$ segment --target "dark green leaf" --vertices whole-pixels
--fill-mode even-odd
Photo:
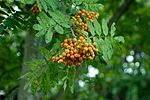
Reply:
[[[11,13],[11,11],[9,7],[3,2],[0,2],[1,3],[3,4],[0,4],[1,7],[7,9],[8,12]]]
[[[0,16],[0,24],[5,18],[2,16]]]
[[[0,14],[6,15],[9,16],[9,14],[7,12],[0,9]]]
[[[4,29],[2,25],[0,25],[0,35],[2,33]]]

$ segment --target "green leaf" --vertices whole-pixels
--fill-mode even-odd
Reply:
[[[18,78],[20,79],[25,78],[32,77],[34,75],[30,72],[29,72],[25,74]]]
[[[90,43],[92,42],[90,38],[86,38],[87,42]]]
[[[34,30],[39,30],[37,31],[42,30],[42,26],[41,26],[38,24],[34,24],[33,27]]]
[[[106,37],[108,34],[108,28],[107,23],[105,19],[102,19],[102,27],[103,33]]]
[[[5,18],[2,16],[0,16],[0,24]]]
[[[94,27],[96,31],[96,32],[100,37],[101,33],[101,26],[95,17],[94,22]]]
[[[26,89],[31,85],[34,80],[34,78],[31,78],[31,79],[27,81],[24,87],[24,89]]]
[[[50,5],[53,10],[56,10],[57,8],[57,4],[59,3],[55,0],[46,0],[48,5]]]
[[[96,45],[99,50],[101,49],[100,45],[101,47],[100,41],[97,37],[94,37],[93,39],[95,43],[96,41]]]
[[[95,30],[91,22],[88,21],[86,22],[88,27],[89,28],[92,35],[93,36],[95,36]]]
[[[60,34],[64,34],[64,30],[63,29],[60,25],[56,25],[55,27],[55,31]]]
[[[113,52],[112,44],[111,43],[110,39],[106,38],[105,37],[104,44],[102,47],[103,56],[102,56],[105,61],[107,62],[111,59]]]
[[[36,1],[34,0],[19,0],[23,3],[28,4],[32,4]]]
[[[54,12],[48,11],[49,15],[60,25],[63,27],[70,28],[70,24],[69,26],[70,23],[70,19],[69,16],[67,16],[61,12],[57,10]]]
[[[113,38],[116,40],[116,41],[124,43],[125,41],[123,36],[117,36]]]
[[[41,30],[34,36],[39,37],[40,37],[44,35],[46,33],[46,29],[42,29],[44,30]]]
[[[74,87],[75,75],[76,69],[73,65],[71,68],[70,66],[69,74],[70,72],[69,79],[69,85],[71,93],[74,93]]]
[[[65,80],[63,86],[65,92],[67,85],[67,80]]]
[[[40,2],[40,0],[36,0],[38,8],[41,13],[42,10],[42,6]]]
[[[49,23],[47,23],[51,20],[50,19],[47,15],[47,14],[43,12],[39,14],[39,16],[42,22],[42,24],[44,27],[48,27],[49,25]]]
[[[51,27],[50,27],[45,35],[45,42],[47,43],[51,42],[53,36],[53,32]]]
[[[56,22],[52,19],[51,19],[48,21],[50,27],[51,26],[55,26],[56,24]]]
[[[47,0],[46,1],[44,0],[41,2],[41,4],[46,12],[47,12],[48,7],[47,9],[47,3],[46,2]]]
[[[94,37],[94,42],[98,43],[97,44],[97,46],[99,50],[102,54],[102,58],[103,58],[105,62],[107,62],[111,59],[113,52],[112,44],[110,39],[109,38],[105,38],[104,40],[101,38],[98,39],[97,37]]]
[[[41,15],[37,16],[37,19],[40,25],[41,25],[45,24],[43,23],[41,18],[39,16]]]
[[[70,28],[70,27],[67,23],[66,21],[66,23],[64,22],[59,24],[61,25],[61,26],[66,28]]]
[[[39,49],[42,55],[48,60],[50,59],[52,55],[50,51],[49,50],[45,48],[40,46]]]
[[[4,29],[2,25],[0,25],[0,33],[2,33]]]
[[[112,37],[115,35],[116,27],[115,29],[115,24],[114,22],[111,26],[111,30],[110,33]]]
[[[81,30],[79,31],[88,37],[88,32],[84,31],[85,30]]]

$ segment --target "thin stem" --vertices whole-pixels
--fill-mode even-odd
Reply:
[[[71,31],[71,32],[74,38],[75,37],[76,39],[76,34],[75,36],[73,29],[71,28],[70,27]]]

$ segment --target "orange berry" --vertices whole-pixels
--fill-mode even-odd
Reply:
[[[94,41],[93,46],[96,46],[96,42],[95,43]]]
[[[61,58],[59,61],[58,59],[58,63],[62,63],[63,61]]]
[[[71,55],[68,53],[67,56],[68,57]]]
[[[85,59],[86,59],[86,55],[82,55],[82,58]]]
[[[62,55],[65,57],[67,55],[64,51]]]
[[[64,43],[67,43],[69,41],[66,39],[65,38]]]
[[[84,46],[87,47],[90,45],[87,43],[85,43]]]
[[[71,51],[68,49],[66,49],[65,52],[68,53]]]
[[[74,60],[74,55],[70,55],[70,59]]]
[[[82,57],[81,57],[79,57],[79,61],[81,61],[82,63],[83,59]]]
[[[66,47],[69,45],[66,43],[64,43],[63,46]]]
[[[80,11],[83,13],[86,13],[86,10],[84,9]]]
[[[78,50],[76,49],[74,49],[74,53],[78,53]]]
[[[74,37],[72,41],[75,42],[78,40],[75,38]]]
[[[70,54],[74,54],[74,52],[72,51],[70,51]]]

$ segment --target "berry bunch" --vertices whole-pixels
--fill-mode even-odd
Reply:
[[[79,66],[83,61],[88,59],[93,60],[95,56],[95,53],[93,52],[98,51],[96,48],[96,43],[87,43],[85,39],[87,38],[84,36],[80,36],[78,40],[75,38],[71,38],[65,39],[63,43],[61,43],[61,46],[66,48],[64,52],[61,54],[57,56],[53,56],[52,59],[53,61],[57,61],[58,63],[62,63],[68,66],[73,66],[71,65]]]
[[[80,10],[80,12],[79,10],[77,14],[74,15],[76,16],[72,16],[72,20],[76,23],[75,24],[73,27],[75,31],[77,28],[82,30],[87,31],[88,29],[87,24],[86,26],[86,22],[87,20],[93,23],[94,22],[94,18],[98,18],[99,14],[100,13],[89,12],[85,10]]]

